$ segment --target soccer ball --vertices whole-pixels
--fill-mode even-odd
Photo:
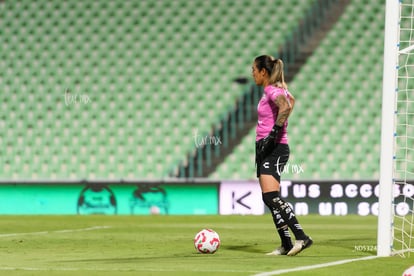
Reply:
[[[210,229],[203,229],[197,233],[194,239],[194,245],[197,251],[201,253],[211,254],[215,253],[218,249],[220,245],[220,240],[219,236],[214,230]]]
[[[402,276],[414,276],[414,266],[411,267],[407,269],[403,272]]]

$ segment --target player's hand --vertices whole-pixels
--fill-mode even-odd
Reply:
[[[274,126],[269,134],[269,135],[264,138],[259,142],[258,155],[259,155],[257,159],[262,160],[268,156],[273,150],[275,146],[275,139],[277,136],[279,132],[282,127],[275,125]]]
[[[258,156],[259,160],[263,160],[273,151],[275,144],[274,139],[270,136],[268,135],[260,141],[258,151]]]
[[[275,139],[279,132],[282,128],[282,127],[275,124],[267,137],[265,137],[265,138],[269,137],[271,140],[275,140]]]

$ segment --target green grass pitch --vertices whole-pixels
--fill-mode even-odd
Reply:
[[[349,216],[331,216],[325,217],[312,215],[299,217],[300,221],[306,231],[314,240],[314,246],[293,257],[283,256],[266,256],[265,253],[273,250],[279,243],[270,215],[262,216],[0,216],[0,275],[181,275],[253,275],[264,272],[273,272],[267,275],[276,275],[279,270],[298,268],[375,255],[377,218],[372,216],[367,217]],[[414,264],[414,253],[409,257],[398,257],[376,258],[332,266],[286,273],[282,275],[402,275],[403,271]],[[215,254],[207,255],[196,253],[193,244],[194,235],[202,228],[211,228],[219,233],[221,240],[221,247]]]

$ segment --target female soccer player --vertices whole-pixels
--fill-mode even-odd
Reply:
[[[262,192],[263,201],[269,209],[272,215],[274,223],[281,239],[281,246],[267,255],[283,255],[294,256],[306,248],[311,246],[313,242],[311,238],[305,234],[294,213],[290,206],[280,197],[280,173],[287,162],[289,157],[288,135],[287,134],[288,118],[293,108],[295,100],[288,90],[284,80],[283,63],[282,59],[275,59],[268,55],[263,55],[255,58],[252,68],[252,75],[257,85],[264,87],[264,93],[258,105],[258,123],[256,129],[256,156],[257,174]],[[296,239],[295,245],[292,244],[288,228],[291,229]]]

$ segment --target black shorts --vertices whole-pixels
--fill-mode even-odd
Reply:
[[[272,175],[280,183],[281,174],[286,163],[288,162],[290,151],[288,144],[276,144],[274,149],[271,154],[269,154],[265,159],[261,160],[261,164],[256,164],[257,170],[257,178],[261,175]],[[257,145],[256,147],[256,155],[257,153]]]

